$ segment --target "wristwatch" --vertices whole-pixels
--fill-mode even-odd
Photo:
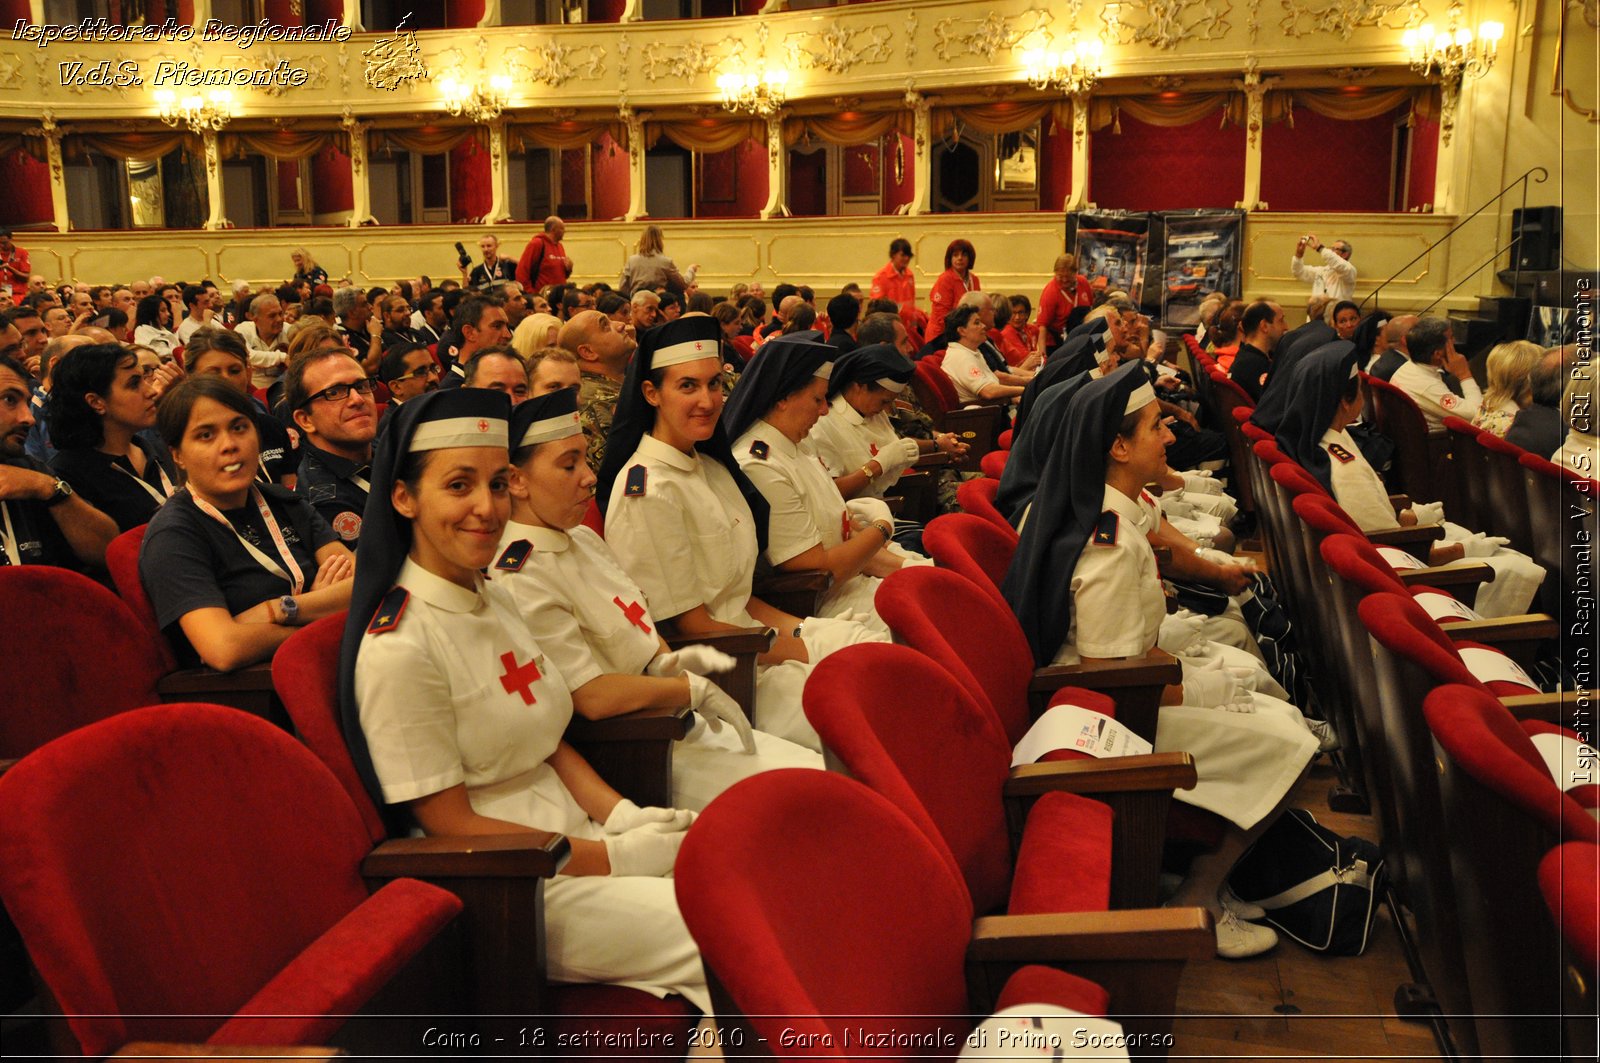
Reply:
[[[297,599],[291,595],[285,595],[280,598],[279,603],[282,614],[280,622],[281,626],[295,626],[298,618],[299,606]]]
[[[44,502],[45,507],[53,507],[66,501],[72,497],[74,492],[71,486],[64,479],[56,478],[50,496]]]

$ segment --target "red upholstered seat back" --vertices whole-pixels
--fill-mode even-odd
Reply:
[[[0,566],[0,598],[11,621],[0,640],[0,699],[7,708],[0,715],[0,756],[19,757],[72,730],[129,709],[159,702],[156,684],[165,670],[160,650],[121,600],[91,579],[60,567],[31,566]]]
[[[1223,409],[1231,410],[1240,407],[1245,407],[1253,411],[1255,404],[1244,390],[1228,376],[1219,371],[1211,377],[1218,391],[1217,398]]]
[[[1009,456],[1008,451],[1004,450],[994,450],[980,458],[980,467],[985,477],[998,481],[1002,475]]]
[[[1407,594],[1371,594],[1361,601],[1358,611],[1361,622],[1380,644],[1424,669],[1438,683],[1455,683],[1485,689],[1468,671],[1451,640]]]
[[[604,517],[595,500],[591,498],[588,504],[583,521],[584,526],[588,527],[598,535],[604,537]]]
[[[935,359],[931,356],[926,356],[915,363],[916,381],[922,385],[917,391],[919,399],[928,404],[931,396],[933,411],[941,412],[959,408],[961,404],[953,383],[941,368],[942,359]]]
[[[360,779],[344,739],[340,719],[338,681],[340,647],[347,614],[341,613],[321,619],[294,633],[275,653],[272,663],[273,684],[302,741],[342,785],[362,817],[372,843],[387,838],[386,826]]]
[[[1567,943],[1587,963],[1590,980],[1600,976],[1600,845],[1584,842],[1568,842],[1550,851],[1541,862],[1537,876],[1548,907],[1555,918]]]
[[[1332,498],[1325,493],[1303,492],[1294,497],[1292,504],[1294,511],[1316,536],[1347,534],[1365,538],[1364,532]]]
[[[1233,411],[1240,430],[1249,440],[1252,446],[1258,443],[1274,441],[1274,437],[1262,428],[1248,419],[1251,411],[1241,407]],[[1239,417],[1242,412],[1245,417]]]
[[[1450,758],[1481,785],[1516,805],[1546,828],[1568,839],[1600,840],[1599,824],[1554,782],[1545,763],[1524,729],[1498,699],[1480,687],[1445,685],[1432,690],[1424,701],[1423,711],[1436,742]]]
[[[963,512],[989,520],[999,529],[1014,531],[1011,525],[996,507],[995,502],[999,487],[999,481],[988,476],[964,481],[957,488],[957,501]]]
[[[161,630],[152,604],[139,576],[138,558],[147,525],[141,525],[117,536],[108,546],[106,556],[107,567],[117,593],[132,612],[141,626],[155,639],[161,654],[163,674],[177,669],[178,662],[170,644]]]
[[[1409,591],[1372,544],[1363,537],[1343,533],[1330,535],[1323,539],[1320,548],[1321,556],[1339,577],[1354,584],[1361,594],[1391,593],[1409,596]]]
[[[317,938],[368,897],[358,867],[371,845],[360,819],[338,782],[292,737],[261,719],[225,707],[180,703],[125,712],[64,736],[23,760],[0,780],[0,890],[39,970],[86,1055],[104,1055],[129,1040],[202,1041]]]
[[[924,528],[923,546],[939,566],[955,571],[993,595],[998,603],[1005,604],[1000,594],[1000,586],[1010,565],[1019,539],[1014,529],[997,527],[993,522],[968,513],[957,513],[938,516]]]
[[[823,658],[815,667],[805,687],[804,710],[826,746],[842,760],[851,775],[894,803],[942,850],[947,849],[964,880],[978,915],[1003,910],[1009,888],[1011,857],[1001,794],[1009,769],[1011,748],[988,707],[979,705],[949,673],[910,647],[879,643],[852,646]]]
[[[952,1033],[958,1046],[971,1023],[962,965],[971,930],[972,904],[946,861],[902,812],[860,783],[836,774],[798,769],[766,772],[736,784],[703,811],[680,850],[674,877],[679,906],[708,966],[776,1056],[834,1058],[908,1054],[905,1048],[874,1049],[842,1038],[859,1027],[905,1035]],[[800,1038],[779,1038],[786,1029]],[[933,1055],[955,1056],[954,1048]]]
[[[1011,745],[1020,740],[1029,727],[1028,688],[1034,667],[1032,653],[1013,612],[971,580],[949,570],[920,566],[903,568],[889,576],[880,587],[875,602],[878,613],[899,640],[942,665],[980,704],[988,703]]]
[[[1283,460],[1271,466],[1269,473],[1273,480],[1296,496],[1304,494],[1320,495],[1326,497],[1331,497],[1317,480],[1301,467],[1287,460]]]

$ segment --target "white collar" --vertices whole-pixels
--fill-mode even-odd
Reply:
[[[1103,508],[1117,513],[1119,517],[1125,519],[1135,525],[1141,533],[1148,533],[1151,529],[1147,527],[1148,511],[1139,499],[1130,498],[1122,492],[1108,485],[1105,486]]]
[[[848,424],[852,426],[858,426],[866,424],[868,419],[847,402],[843,394],[835,396],[830,405],[830,412],[825,416],[832,417],[840,417]]]
[[[697,468],[699,459],[698,450],[692,454],[686,454],[669,444],[649,434],[642,437],[636,455],[662,463],[685,472],[692,472]]]
[[[444,611],[455,613],[469,613],[475,611],[484,601],[482,595],[483,579],[480,574],[476,579],[477,589],[470,591],[425,569],[413,559],[408,557],[395,582],[402,586],[411,594]]]
[[[541,526],[527,524],[509,520],[502,541],[528,540],[536,551],[548,553],[558,553],[566,551],[572,542],[568,533]]]
[[[778,429],[763,419],[758,419],[745,433],[741,439],[758,439],[769,444],[773,449],[781,451],[790,458],[799,456],[799,446]]]

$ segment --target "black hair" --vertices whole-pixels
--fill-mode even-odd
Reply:
[[[855,325],[860,315],[860,302],[854,295],[840,294],[830,299],[827,304],[827,314],[835,330],[847,330]]]
[[[118,369],[130,360],[137,366],[137,356],[128,348],[114,342],[78,346],[56,361],[51,377],[52,386],[45,413],[52,445],[61,450],[97,447],[104,439],[102,417],[87,402],[87,395],[91,393],[105,397],[109,395]]]
[[[405,340],[395,344],[386,350],[380,363],[378,374],[380,380],[389,383],[405,375],[409,371],[405,363],[407,358],[417,351],[428,351],[427,345],[413,340]]]
[[[1250,305],[1245,311],[1241,320],[1241,327],[1243,334],[1248,335],[1255,333],[1263,325],[1271,322],[1276,316],[1275,310],[1272,304],[1265,300],[1258,300]]]
[[[903,237],[896,237],[890,243],[888,253],[891,257],[899,252],[908,255],[912,255],[913,251],[909,240]]]

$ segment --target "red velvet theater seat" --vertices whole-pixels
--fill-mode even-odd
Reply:
[[[967,971],[973,932],[971,901],[946,860],[896,807],[855,781],[828,773],[791,769],[765,773],[736,784],[703,811],[678,856],[675,880],[680,909],[702,951],[717,999],[719,1029],[733,1032],[781,1058],[856,1058],[879,1055],[944,1060],[956,1056],[972,1024],[970,1014],[990,1012],[1000,992],[981,1000],[969,999]],[[1103,1016],[1109,999],[1101,986],[1069,974],[1018,973],[1029,989],[1049,989],[1049,1003]],[[861,1045],[857,1030],[919,1039],[919,1047]]]
[[[923,545],[938,566],[957,572],[993,595],[1001,605],[1005,605],[1000,589],[1018,543],[1018,534],[1009,527],[1002,529],[990,521],[968,513],[954,513],[940,516],[927,524],[923,534]]]
[[[125,604],[95,581],[69,570],[47,566],[0,566],[0,599],[12,620],[0,642],[0,666],[6,711],[0,714],[0,757],[18,758],[66,732],[132,708],[160,701],[156,686],[163,672],[161,653]]]
[[[995,506],[995,500],[999,487],[999,480],[987,477],[963,481],[957,488],[957,501],[962,511],[988,520],[998,528],[1015,531],[1011,525]]]
[[[261,720],[217,705],[175,704],[128,711],[70,733],[26,757],[0,780],[0,892],[48,989],[84,1055],[103,1056],[130,1041],[203,1041],[212,1045],[323,1045],[439,935],[462,907],[448,892],[413,880],[395,880],[369,896],[360,871],[371,845],[357,813],[335,778],[289,736]],[[450,992],[437,992],[423,1000],[444,1011],[457,1003]]]
[[[1004,450],[995,450],[983,456],[980,462],[980,467],[985,477],[998,481],[1002,475],[1010,453]]]
[[[1548,907],[1560,926],[1564,938],[1576,960],[1585,965],[1582,972],[1587,977],[1592,997],[1594,984],[1600,979],[1600,845],[1584,842],[1568,842],[1552,850],[1542,859],[1539,869],[1539,882]]]

